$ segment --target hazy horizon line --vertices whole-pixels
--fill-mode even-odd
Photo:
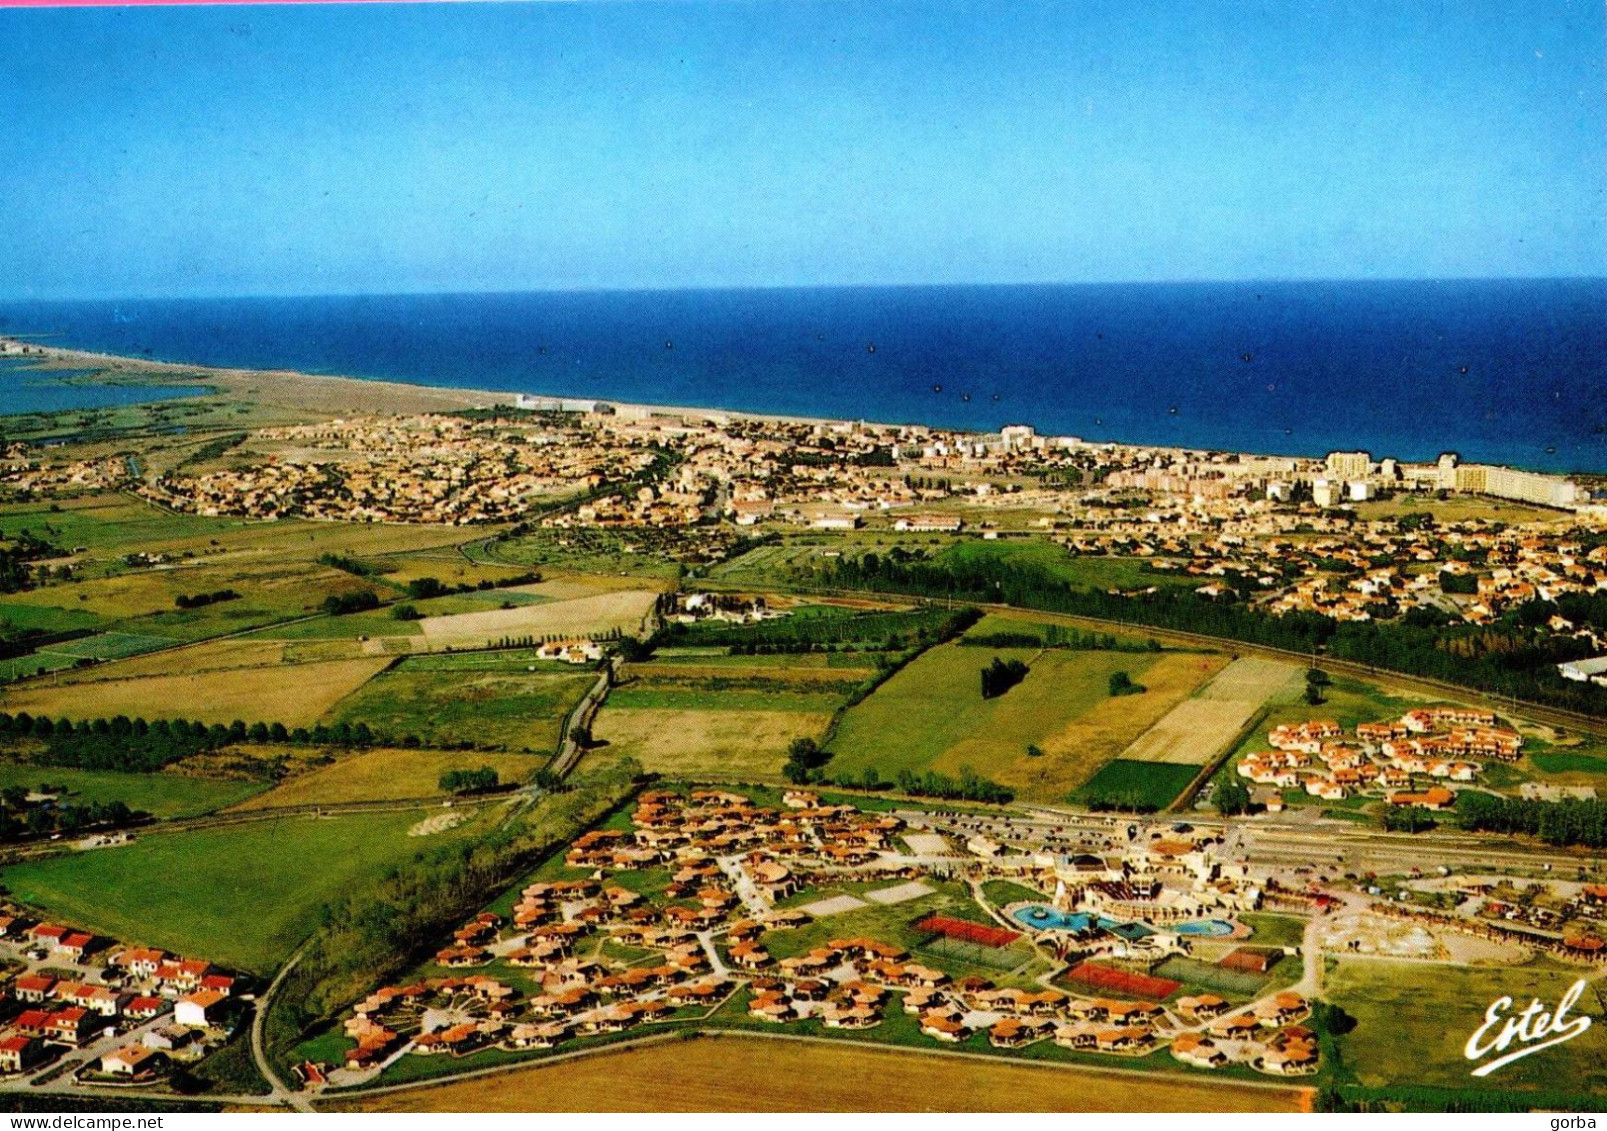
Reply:
[[[1604,282],[1607,274],[1405,276],[1377,277],[1357,276],[1275,276],[1232,279],[1202,278],[1107,280],[1056,280],[949,282],[747,283],[684,285],[549,286],[383,290],[279,291],[195,293],[139,293],[0,297],[1,304],[169,301],[228,301],[339,298],[466,297],[544,294],[562,295],[651,294],[806,291],[991,289],[1233,286],[1450,284],[1464,283]]]

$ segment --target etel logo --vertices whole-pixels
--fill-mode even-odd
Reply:
[[[1549,1012],[1537,998],[1519,1014],[1508,1014],[1513,1005],[1513,998],[1502,997],[1491,1003],[1485,1014],[1485,1022],[1467,1041],[1463,1052],[1469,1061],[1478,1061],[1494,1053],[1506,1054],[1477,1067],[1471,1074],[1475,1077],[1483,1077],[1506,1065],[1529,1055],[1579,1037],[1591,1027],[1592,1019],[1587,1016],[1567,1016],[1586,988],[1587,982],[1581,978],[1565,993],[1554,1012]],[[1514,1041],[1520,1042],[1520,1047],[1511,1052],[1505,1052]]]

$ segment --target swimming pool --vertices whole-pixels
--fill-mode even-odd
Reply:
[[[1115,926],[1116,922],[1103,917],[1097,917],[1087,912],[1064,912],[1044,905],[1031,905],[1015,909],[1012,916],[1016,921],[1034,930],[1057,930],[1075,933],[1084,933],[1096,925],[1103,927]]]
[[[1233,934],[1235,930],[1233,924],[1222,920],[1208,919],[1190,921],[1174,925],[1169,929],[1176,934],[1209,937],[1225,937]]]
[[[1120,921],[1086,912],[1064,912],[1045,905],[1028,905],[1013,910],[1011,917],[1024,926],[1036,931],[1053,930],[1082,934],[1096,927],[1107,930],[1133,941],[1155,932],[1141,923]],[[1175,934],[1201,937],[1225,937],[1233,934],[1235,929],[1232,923],[1215,919],[1189,921],[1166,928]]]

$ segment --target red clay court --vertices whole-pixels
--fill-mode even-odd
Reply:
[[[1019,932],[997,927],[936,915],[921,920],[916,924],[917,929],[980,946],[998,948],[1007,947],[1022,936]]]
[[[1118,995],[1156,1001],[1162,1001],[1179,990],[1183,984],[1178,981],[1130,972],[1092,962],[1083,962],[1066,973],[1065,978],[1085,986]]]

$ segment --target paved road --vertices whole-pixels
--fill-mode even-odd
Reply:
[[[573,769],[585,749],[577,739],[577,731],[588,733],[597,711],[608,694],[616,674],[616,658],[610,657],[600,672],[596,681],[566,718],[551,768],[558,777],[566,777]]]
[[[298,1111],[312,1111],[305,1095],[287,1087],[277,1074],[266,1051],[264,1040],[265,1020],[273,997],[289,974],[300,961],[304,948],[290,958],[258,1000],[250,1033],[251,1049],[258,1071],[271,1088],[271,1103],[286,1104]]]

